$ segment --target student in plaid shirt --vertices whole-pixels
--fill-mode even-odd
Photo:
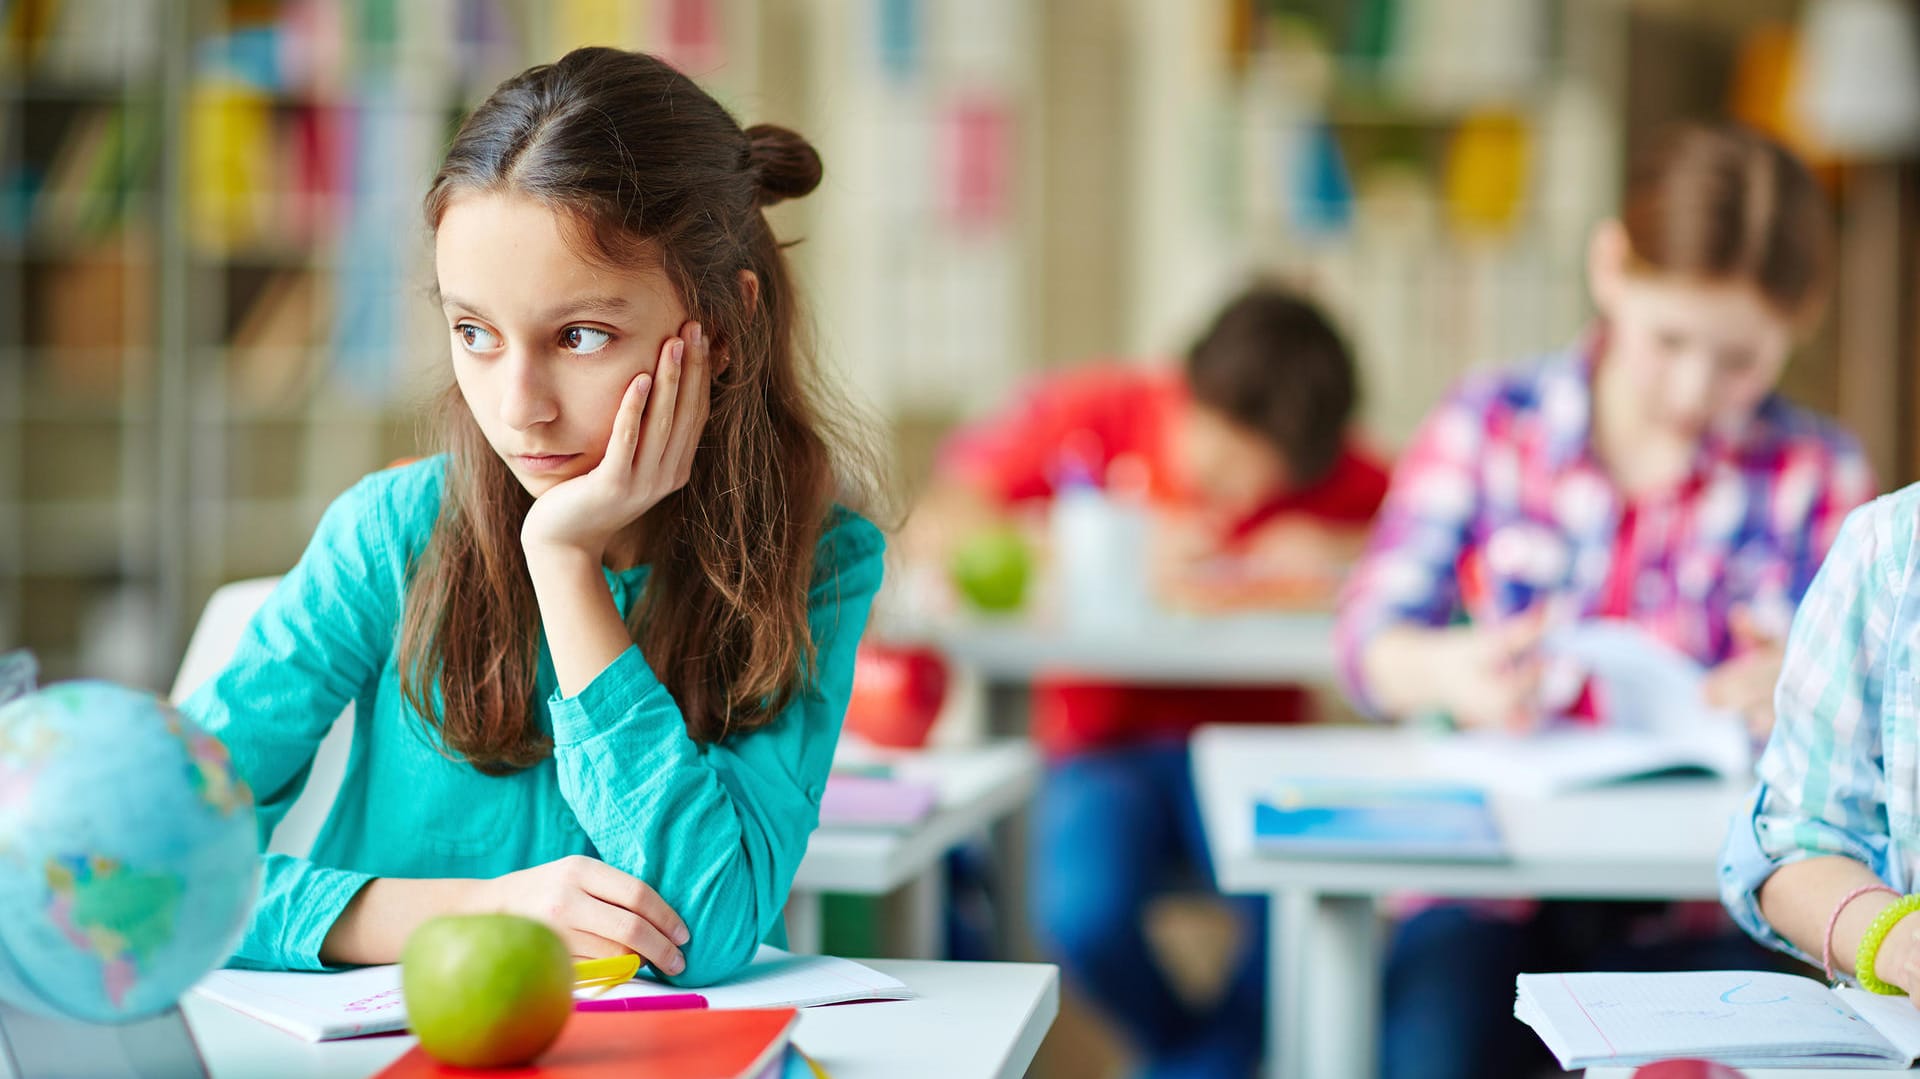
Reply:
[[[1871,963],[1876,978],[1911,994],[1920,989],[1920,921],[1889,909],[1915,889],[1920,852],[1920,727],[1913,676],[1920,646],[1920,610],[1905,599],[1920,592],[1920,484],[1880,499],[1850,516],[1794,621],[1777,695],[1778,721],[1759,765],[1759,783],[1752,802],[1730,831],[1720,870],[1723,901],[1738,922],[1761,942],[1825,967],[1829,975],[1855,975],[1860,942],[1881,915],[1894,920]]]
[[[1757,736],[1769,729],[1783,633],[1846,513],[1873,494],[1871,473],[1852,438],[1773,393],[1792,347],[1819,316],[1832,254],[1827,211],[1814,180],[1785,149],[1742,129],[1691,127],[1676,132],[1635,172],[1620,219],[1597,227],[1589,251],[1589,284],[1601,319],[1575,347],[1528,365],[1471,376],[1428,418],[1399,464],[1367,554],[1348,585],[1336,637],[1347,691],[1366,712],[1399,719],[1442,713],[1461,727],[1525,729],[1554,714],[1603,723],[1608,717],[1579,672],[1542,663],[1536,648],[1549,627],[1592,618],[1626,618],[1711,668],[1708,692],[1716,706],[1743,713]],[[1399,928],[1385,980],[1383,1068],[1385,1076],[1521,1075],[1543,1058],[1536,1040],[1510,1017],[1514,975],[1529,969],[1652,969],[1755,964],[1759,956],[1721,921],[1710,935],[1683,925],[1689,912],[1644,904],[1434,905]]]

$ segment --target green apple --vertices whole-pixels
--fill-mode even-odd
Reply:
[[[573,1011],[573,966],[565,946],[552,930],[536,920],[505,914],[441,916],[424,923],[409,936],[402,954],[402,989],[408,1017],[424,1051],[444,1063],[464,1067],[507,1067],[528,1064],[555,1041]]]
[[[952,578],[961,595],[978,608],[992,612],[1016,611],[1022,604],[1030,574],[1032,561],[1025,538],[1017,529],[1009,526],[999,526],[971,534],[955,549],[950,566]]]

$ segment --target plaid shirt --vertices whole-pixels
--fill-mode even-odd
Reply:
[[[1844,855],[1865,864],[1897,891],[1913,892],[1920,869],[1920,694],[1912,675],[1920,661],[1920,607],[1909,599],[1920,594],[1920,553],[1915,550],[1920,513],[1920,484],[1887,496],[1852,514],[1793,622],[1776,699],[1777,724],[1758,766],[1760,782],[1747,812],[1734,821],[1722,859],[1720,878],[1723,903],[1742,927],[1763,943],[1816,962],[1787,943],[1760,917],[1757,889],[1781,865],[1818,855]]]
[[[1847,512],[1874,494],[1872,473],[1854,440],[1834,425],[1770,395],[1738,433],[1707,437],[1687,478],[1664,492],[1628,499],[1590,448],[1592,406],[1590,342],[1527,365],[1473,374],[1426,420],[1400,462],[1366,554],[1348,582],[1335,635],[1344,687],[1361,708],[1377,713],[1361,677],[1359,655],[1372,635],[1393,624],[1444,626],[1458,619],[1495,620],[1544,601],[1551,621],[1612,617],[1629,619],[1704,664],[1717,664],[1733,655],[1728,616],[1743,605],[1783,633]]]

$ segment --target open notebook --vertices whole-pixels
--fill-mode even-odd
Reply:
[[[1452,778],[1510,794],[1541,796],[1623,780],[1679,773],[1702,773],[1729,778],[1745,778],[1751,770],[1754,752],[1740,717],[1710,709],[1703,696],[1706,668],[1637,627],[1613,619],[1570,625],[1549,635],[1542,648],[1548,655],[1586,673],[1594,682],[1609,720],[1603,729],[1566,724],[1528,735],[1479,732],[1452,736],[1435,744],[1440,769]]]
[[[1832,989],[1810,978],[1765,972],[1522,974],[1517,981],[1515,1016],[1535,1030],[1565,1069],[1636,1065],[1676,1057],[1705,1058],[1737,1068],[1812,1067],[1898,1070],[1910,1067],[1920,1056],[1920,1013],[1906,997],[1884,997],[1854,988]]]
[[[214,971],[193,988],[196,993],[307,1040],[318,1041],[403,1030],[408,1026],[397,964],[330,973],[306,973],[230,970]],[[798,956],[763,944],[753,962],[726,982],[698,989],[711,1009],[805,1007],[861,1000],[911,999],[914,994],[904,983],[850,960],[821,956]],[[602,994],[602,998],[685,993],[643,975]]]

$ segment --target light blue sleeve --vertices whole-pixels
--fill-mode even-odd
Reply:
[[[318,744],[349,703],[370,696],[392,647],[403,585],[401,565],[391,554],[391,537],[376,474],[338,497],[325,513],[299,563],[280,582],[247,627],[229,664],[181,705],[183,711],[226,744],[236,768],[256,796],[261,849],[306,783]],[[319,946],[341,911],[371,876],[280,854],[267,854],[258,903],[231,965],[295,970],[322,969]]]
[[[1893,616],[1898,604],[1904,546],[1892,534],[1897,502],[1885,498],[1851,513],[1793,621],[1776,698],[1776,724],[1758,766],[1759,783],[1747,807],[1734,819],[1719,868],[1723,904],[1738,923],[1759,942],[1817,964],[1818,960],[1797,950],[1766,922],[1758,907],[1758,889],[1781,866],[1815,856],[1837,855],[1855,859],[1886,880],[1889,837],[1882,742],[1884,687]]]
[[[636,647],[630,647],[577,695],[549,700],[560,789],[602,859],[651,885],[689,926],[685,969],[674,982],[699,986],[723,979],[747,963],[780,917],[789,888],[813,830],[852,685],[856,649],[882,576],[883,538],[870,523],[845,514],[822,541],[820,564],[825,567],[810,595],[809,623],[817,657],[814,683],[767,727],[703,747],[688,736],[681,710]]]

